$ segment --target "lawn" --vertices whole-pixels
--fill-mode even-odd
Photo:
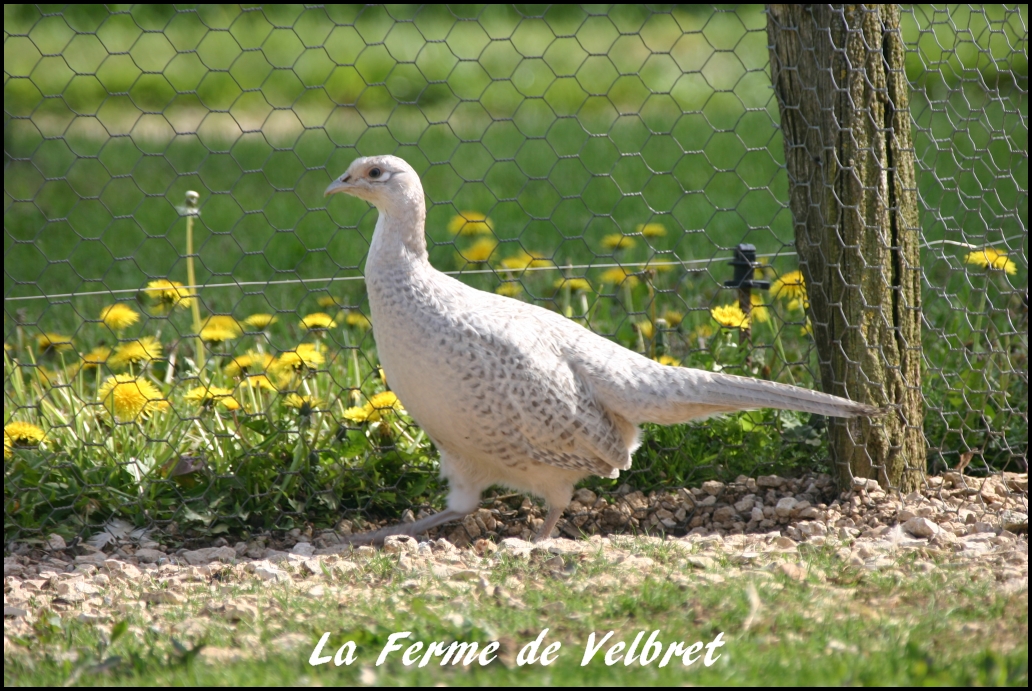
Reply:
[[[424,545],[415,553],[365,553],[228,566],[162,566],[143,570],[111,562],[112,568],[79,567],[93,602],[106,601],[101,609],[77,616],[78,607],[39,591],[33,599],[34,624],[15,621],[5,659],[5,684],[194,685],[586,685],[590,684],[873,685],[1024,685],[1027,681],[1027,588],[1003,588],[979,561],[928,550],[903,551],[878,559],[878,568],[850,565],[850,549],[758,546],[746,550],[716,541],[691,542],[617,538],[522,553],[503,548],[494,556]],[[443,664],[440,655],[423,657],[432,642],[497,644],[487,664]],[[539,654],[555,643],[550,657],[521,665],[521,649],[541,636]],[[698,644],[689,655],[665,656],[671,644]],[[350,663],[337,665],[331,658],[351,640]],[[427,661],[406,665],[403,655],[414,642],[424,643],[409,659]],[[634,662],[622,658],[640,634]],[[376,664],[394,634],[397,648]],[[78,577],[67,573],[54,581],[73,584]],[[598,651],[584,663],[589,644]]]

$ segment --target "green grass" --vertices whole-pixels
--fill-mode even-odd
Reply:
[[[518,279],[522,299],[563,312],[630,347],[656,356],[662,348],[685,364],[816,386],[815,359],[801,314],[777,305],[773,331],[757,324],[750,350],[711,330],[710,308],[736,299],[723,286],[733,245],[751,241],[780,274],[796,268],[777,108],[767,73],[765,17],[757,5],[731,12],[677,7],[669,15],[621,5],[602,18],[561,6],[522,21],[510,7],[476,9],[477,22],[461,21],[444,9],[366,8],[236,10],[205,6],[184,13],[153,5],[110,15],[102,7],[77,6],[44,18],[30,5],[5,5],[5,343],[15,346],[5,363],[5,417],[55,429],[43,453],[24,449],[5,475],[5,508],[33,530],[97,525],[114,512],[139,520],[175,521],[186,530],[289,528],[302,521],[328,522],[343,507],[385,511],[435,502],[434,451],[425,441],[401,450],[338,433],[350,394],[377,391],[375,343],[367,332],[334,330],[326,338],[332,362],[312,380],[328,403],[311,421],[308,461],[298,443],[304,422],[273,398],[228,422],[181,405],[191,369],[166,377],[168,361],[150,373],[178,407],[174,414],[132,432],[106,421],[96,400],[96,379],[64,375],[50,388],[34,363],[56,372],[99,344],[160,333],[167,354],[190,355],[188,315],[148,316],[126,333],[113,334],[97,322],[100,309],[115,299],[147,301],[137,292],[155,277],[186,281],[184,220],[176,209],[190,188],[202,194],[195,241],[202,313],[279,314],[262,345],[275,354],[303,340],[296,318],[319,309],[319,297],[366,310],[361,270],[376,213],[358,199],[323,200],[322,189],[357,155],[394,151],[420,170],[430,203],[428,226],[431,262],[485,291]],[[924,253],[927,435],[932,469],[955,465],[971,449],[978,469],[1021,469],[1027,456],[1027,336],[1020,293],[1027,280],[1027,113],[1026,9],[951,10],[949,17],[921,5],[903,18],[908,57],[924,238],[1010,248],[1017,274],[988,273],[963,264],[968,248],[933,244]],[[816,421],[764,414],[650,431],[627,481],[646,490],[670,482],[821,467],[826,457]],[[472,243],[446,230],[455,213],[470,210],[489,215],[499,244],[488,264],[469,264],[458,255]],[[636,265],[654,259],[690,262],[623,290],[600,282],[609,264]],[[667,231],[615,253],[601,245],[607,233],[630,233],[652,221]],[[218,367],[256,344],[245,338],[220,348],[203,374],[216,384],[231,384]],[[37,335],[51,331],[71,336],[75,351],[60,357],[30,353]],[[498,265],[525,249],[552,260],[554,268],[518,274]],[[669,310],[685,314],[661,344],[635,330]],[[553,287],[561,272],[589,278],[597,292],[581,298]],[[182,458],[198,454],[208,471],[177,474]],[[143,492],[130,460],[142,461],[155,481]],[[16,298],[90,291],[102,295],[29,300]],[[290,477],[293,496],[272,489]],[[46,491],[21,497],[34,482]]]
[[[715,286],[726,278],[722,263],[732,245],[750,241],[765,253],[786,252],[793,241],[777,112],[767,73],[765,17],[756,5],[734,13],[682,10],[649,16],[630,6],[587,20],[578,10],[557,8],[542,19],[519,20],[511,8],[486,9],[478,23],[458,22],[441,8],[422,11],[414,24],[393,24],[385,9],[298,12],[282,9],[236,15],[223,8],[176,14],[163,6],[114,16],[87,7],[42,20],[29,6],[7,6],[5,29],[26,35],[5,41],[5,191],[5,297],[141,287],[148,278],[182,274],[183,241],[175,208],[188,188],[202,192],[203,223],[197,241],[201,283],[357,276],[374,216],[358,199],[326,206],[320,192],[357,155],[396,151],[421,171],[431,204],[428,225],[436,265],[456,269],[446,223],[459,210],[474,209],[491,215],[505,255],[520,246],[575,265],[606,262],[599,238],[655,220],[668,225],[669,237],[652,243],[657,251],[719,262],[708,269]],[[972,34],[942,32],[942,16],[920,7],[905,23],[905,37],[923,53],[910,55],[918,154],[926,169],[919,185],[933,212],[924,214],[926,240],[952,237],[961,228],[968,241],[989,244],[1021,234],[1027,214],[1026,100],[1019,88],[1028,75],[1022,52],[1003,48],[1025,16],[990,8],[986,16],[958,11],[951,17]],[[294,285],[261,291],[220,289],[204,296],[213,309],[296,310],[310,287]],[[58,329],[100,301],[81,300],[67,307],[17,302],[29,321]],[[998,84],[1005,100],[989,100],[967,82],[978,75],[993,84],[1009,73],[1019,85]],[[955,266],[932,280],[954,279],[947,291],[957,293]],[[345,283],[348,296],[361,299],[360,283]],[[68,64],[40,55],[63,50]],[[933,27],[941,46],[917,31]],[[618,40],[615,27],[641,32]],[[1003,34],[986,33],[987,16]],[[792,257],[774,263],[781,270],[792,268]],[[587,55],[609,48],[610,59]],[[942,59],[942,73],[928,70]]]
[[[111,517],[161,526],[175,540],[292,530],[303,525],[333,526],[343,514],[394,519],[404,508],[438,507],[443,489],[437,477],[436,449],[406,415],[384,411],[381,421],[355,419],[353,407],[365,405],[384,389],[366,331],[352,326],[337,329],[340,344],[328,333],[303,333],[295,324],[283,327],[294,336],[279,347],[262,331],[220,345],[208,344],[203,365],[193,369],[194,340],[175,336],[177,324],[185,333],[188,312],[179,310],[164,318],[142,322],[132,337],[153,336],[155,323],[163,326],[165,353],[153,361],[128,367],[114,365],[118,350],[106,366],[83,368],[75,351],[39,353],[33,337],[23,334],[20,347],[5,356],[6,395],[15,420],[40,425],[42,444],[24,443],[5,450],[5,538],[34,539],[54,530],[69,539],[96,531]],[[686,486],[714,478],[800,472],[820,467],[827,453],[819,422],[797,413],[770,410],[728,416],[704,423],[669,427],[650,426],[633,468],[618,480],[591,479],[590,486],[607,495],[624,483],[647,492],[661,486]],[[757,374],[771,361],[774,376],[801,378],[807,371],[802,365],[778,369],[774,347],[738,348],[736,332],[707,326],[706,348],[687,353],[675,340],[684,330],[666,333],[664,351],[694,366]],[[101,395],[111,377],[132,375],[160,393],[158,408],[140,418],[119,409],[118,396]],[[250,369],[251,376],[265,372],[276,390],[254,389],[226,367],[261,350],[271,359]],[[785,332],[782,351],[806,356],[810,341],[782,321],[780,305],[766,325]],[[318,345],[324,361],[296,371],[282,364],[301,343]],[[191,392],[205,385],[231,391],[236,409],[191,400]],[[114,336],[103,323],[82,327],[93,342]],[[308,408],[290,404],[299,395],[311,398]],[[771,336],[756,328],[757,345]],[[350,313],[341,311],[336,319],[343,324]],[[136,394],[136,385],[130,383],[125,394]]]
[[[57,685],[71,678],[83,685],[407,684],[490,685],[588,684],[879,685],[1024,685],[1027,681],[1027,591],[1005,595],[989,574],[943,560],[926,573],[911,556],[901,556],[890,570],[870,572],[845,566],[827,549],[803,557],[804,580],[790,580],[762,558],[757,566],[741,568],[723,557],[701,573],[686,564],[683,553],[668,543],[619,542],[619,546],[656,563],[628,571],[595,554],[567,555],[560,570],[537,554],[528,561],[504,556],[487,574],[488,591],[474,582],[441,581],[400,571],[396,555],[379,555],[345,577],[338,571],[295,585],[260,585],[254,578],[231,572],[185,584],[186,602],[176,606],[130,606],[97,624],[77,621],[74,608],[59,616],[44,609],[31,633],[14,636],[12,649],[5,654],[5,685]],[[411,641],[502,642],[500,658],[484,667],[405,667],[395,652],[381,668],[374,664],[392,632],[411,631]],[[603,663],[609,644],[655,630],[662,643],[708,641],[723,633],[719,659],[709,668],[700,661],[687,668],[676,658],[666,667]],[[320,637],[329,632],[328,654],[350,639],[357,644],[354,665],[311,667],[307,661]],[[548,627],[546,642],[562,643],[553,665],[515,665],[516,652]],[[244,601],[257,606],[258,618],[233,623],[218,612],[223,602]],[[113,603],[128,602],[161,586],[143,579],[112,595]],[[590,634],[600,638],[610,631],[615,633],[590,664],[580,665]],[[204,662],[202,646],[236,651],[237,661]],[[291,633],[300,638],[296,648],[286,653],[276,649]],[[320,599],[304,595],[316,581],[327,591]]]

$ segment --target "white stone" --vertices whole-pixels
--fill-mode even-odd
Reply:
[[[304,557],[312,557],[315,553],[315,549],[309,542],[299,542],[291,548],[291,553],[297,555]]]
[[[140,562],[147,563],[155,563],[167,556],[165,553],[156,549],[151,549],[143,548],[137,550],[134,555]]]
[[[398,554],[404,553],[411,554],[415,553],[418,547],[418,543],[413,537],[405,535],[396,535],[385,538],[383,547],[384,552]]]
[[[827,535],[827,530],[825,525],[819,522],[813,521],[805,521],[798,525],[801,535],[807,538],[811,538],[819,536],[823,537]]]
[[[797,500],[792,497],[784,497],[779,500],[774,508],[777,516],[782,517],[789,517],[797,504]]]
[[[939,526],[925,517],[916,516],[906,521],[902,526],[904,531],[917,538],[928,538],[933,536],[939,532]]]
[[[523,557],[529,556],[535,545],[528,541],[514,537],[501,540],[498,552],[500,554],[504,552]]]
[[[258,615],[257,607],[251,604],[244,602],[235,601],[226,604],[223,613],[226,619],[230,621],[242,621],[251,622],[255,621]]]
[[[102,566],[108,557],[105,553],[99,551],[83,555],[76,556],[74,560],[74,564],[83,564],[97,566],[97,567]]]
[[[687,563],[696,568],[703,569],[712,569],[716,564],[715,560],[711,558],[703,556],[691,556],[687,558]]]
[[[104,562],[105,567],[111,573],[126,579],[134,581],[141,579],[143,575],[139,568],[134,565],[113,559],[109,559]]]
[[[755,504],[755,497],[752,495],[748,495],[734,504],[734,508],[738,513],[745,514],[750,512],[753,508]],[[762,510],[761,512],[761,518],[762,516]]]
[[[288,583],[292,582],[292,578],[287,572],[271,566],[261,566],[254,569],[254,574],[266,582],[283,583]]]
[[[215,561],[233,562],[237,557],[236,552],[233,548],[227,546],[223,547],[213,547],[187,551],[180,556],[190,565],[203,565]]]
[[[724,490],[724,483],[717,481],[707,481],[702,483],[701,489],[706,493],[713,496],[719,495]]]
[[[177,593],[166,590],[162,590],[142,594],[140,598],[142,601],[154,604],[165,604],[176,605],[185,603],[186,599]]]

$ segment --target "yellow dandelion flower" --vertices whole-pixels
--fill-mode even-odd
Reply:
[[[377,374],[383,384],[386,386],[387,382],[385,373],[382,366],[377,366],[376,369]]]
[[[669,366],[680,366],[681,361],[669,355],[664,354],[656,358],[655,357],[655,361],[662,365]]]
[[[231,377],[238,377],[246,373],[263,373],[268,371],[272,368],[275,358],[271,354],[261,353],[254,351],[249,351],[243,355],[233,358],[230,362],[225,365],[224,370],[227,375]]]
[[[155,338],[151,336],[145,336],[140,339],[123,343],[117,346],[114,353],[107,363],[114,368],[126,367],[131,364],[136,365],[144,364],[162,357],[163,348],[161,343]]]
[[[604,249],[615,251],[629,249],[634,246],[635,242],[631,237],[618,233],[605,235],[602,239],[601,244]]]
[[[678,262],[670,261],[650,261],[646,264],[645,269],[653,271],[657,273],[663,273],[671,271],[682,266]]]
[[[494,223],[488,217],[481,213],[474,211],[462,211],[451,219],[448,225],[448,230],[452,235],[471,236],[492,234],[494,227]]]
[[[186,393],[184,397],[186,401],[197,404],[202,407],[210,409],[217,405],[231,411],[238,410],[242,407],[240,404],[233,396],[233,391],[227,388],[214,386],[200,386],[192,389]]]
[[[729,328],[748,328],[749,321],[737,303],[715,307],[711,309],[711,314],[714,320],[722,326]]]
[[[89,352],[82,356],[82,361],[81,365],[82,369],[90,369],[98,367],[107,363],[112,354],[112,350],[110,347],[101,345],[96,347]]]
[[[325,313],[318,312],[307,315],[300,320],[299,324],[302,329],[311,331],[318,330],[325,330],[333,328],[338,325],[331,316]]]
[[[277,317],[271,314],[263,313],[257,313],[245,318],[242,323],[248,327],[257,331],[261,331],[266,329],[270,326],[278,321]]]
[[[482,263],[487,262],[497,247],[498,243],[492,238],[483,238],[478,240],[469,247],[464,249],[459,249],[459,255],[462,260],[472,263]]]
[[[525,270],[529,268],[549,267],[553,265],[551,260],[521,249],[518,253],[501,261],[501,267],[515,271]]]
[[[404,413],[404,408],[394,392],[386,391],[373,395],[365,406],[348,408],[344,413],[345,419],[358,424],[369,422],[377,422],[382,420],[384,416],[392,412]]]
[[[523,292],[523,286],[517,281],[511,281],[509,282],[505,282],[495,289],[495,293],[501,295],[508,297],[515,298]]]
[[[38,352],[44,355],[49,355],[69,351],[72,347],[71,337],[51,332],[38,334],[36,338]]]
[[[369,410],[368,420],[371,422],[379,421],[385,415],[391,412],[404,412],[403,406],[395,393],[391,391],[385,391],[372,396],[366,406]]]
[[[234,330],[225,328],[218,326],[207,326],[202,328],[199,334],[200,338],[207,343],[221,343],[233,340],[241,335]]]
[[[298,410],[302,415],[309,415],[312,411],[317,409],[323,405],[321,399],[306,395],[300,395],[296,393],[290,393],[284,399],[284,404],[288,407]]]
[[[139,321],[140,314],[124,303],[117,303],[104,307],[100,313],[100,320],[108,327],[114,331],[121,331]]]
[[[367,421],[368,417],[368,412],[364,406],[354,406],[346,409],[343,413],[343,417],[350,422],[357,424],[361,424]]]
[[[813,326],[811,321],[808,317],[806,320],[805,326],[801,327],[800,332],[802,336],[812,336],[813,332]]]
[[[169,404],[160,390],[148,380],[127,374],[120,374],[108,378],[103,382],[98,392],[98,397],[120,421],[131,421],[151,414],[169,409]]]
[[[340,298],[330,295],[325,295],[318,298],[317,301],[318,306],[326,310],[343,308],[346,306],[344,301]]]
[[[681,312],[674,310],[666,310],[663,314],[663,318],[671,328],[676,328],[682,323],[684,316]]]
[[[641,333],[643,338],[647,340],[653,338],[655,331],[654,324],[649,321],[635,322],[635,328]]]
[[[994,248],[989,247],[967,254],[964,262],[992,270],[1003,270],[1009,275],[1015,275],[1017,268],[1015,262],[1008,257],[1008,253]]]
[[[601,274],[600,279],[603,283],[612,284],[618,286],[625,284],[631,288],[635,287],[639,282],[638,278],[621,267],[615,267],[605,271]]]
[[[344,318],[347,325],[358,328],[362,330],[366,330],[370,329],[372,325],[370,319],[361,313],[356,311],[352,311]]]
[[[211,315],[205,321],[199,334],[202,340],[209,342],[222,342],[232,340],[239,337],[243,334],[243,330],[237,320],[231,316],[227,315]]]
[[[751,293],[750,298],[751,304],[750,319],[760,323],[764,323],[768,322],[770,318],[768,309],[764,302],[762,296],[756,293]]]
[[[666,234],[666,230],[664,225],[660,223],[650,223],[642,225],[637,225],[634,231],[640,233],[647,238],[653,238],[664,237]]]
[[[263,389],[273,391],[277,391],[278,387],[271,381],[267,375],[263,374],[256,374],[252,375],[246,375],[240,385],[246,385],[253,389]]]
[[[167,312],[174,308],[187,309],[193,305],[195,298],[180,282],[170,281],[166,279],[160,279],[149,282],[144,292],[151,301],[154,307],[160,311]]]
[[[283,352],[276,361],[275,369],[296,371],[301,372],[312,369],[316,369],[325,362],[325,358],[317,344],[299,344],[294,350]]]
[[[553,284],[556,289],[560,289],[568,288],[572,291],[577,292],[593,292],[593,289],[589,281],[583,278],[559,278]]]
[[[20,421],[13,421],[4,426],[5,442],[6,445],[9,439],[11,446],[28,447],[34,447],[39,445],[45,438],[45,433],[43,429],[34,424]]]
[[[4,440],[4,456],[5,460],[13,458],[13,450],[12,445],[9,439],[5,433]]]
[[[782,299],[787,301],[794,300],[805,300],[807,295],[806,291],[805,282],[801,271],[796,270],[785,274],[773,281],[769,290],[772,297],[776,299]]]
[[[793,299],[786,302],[786,308],[790,311],[794,311],[803,310],[809,308],[809,303],[808,299]]]

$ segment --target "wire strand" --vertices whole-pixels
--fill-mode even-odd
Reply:
[[[657,261],[570,265],[566,266],[552,265],[544,267],[529,267],[512,271],[518,273],[544,271],[594,269],[679,265],[686,269],[689,265],[711,265],[715,259],[681,260],[664,259]],[[329,277],[306,279],[289,279],[270,281],[254,281],[221,283],[187,286],[183,289],[194,291],[204,289],[238,288],[260,286],[289,285],[363,280],[364,276]],[[114,289],[73,293],[28,296],[4,297],[4,302],[11,302],[47,299],[67,299],[106,295],[133,294],[146,290],[146,288],[133,288],[131,289]],[[981,250],[982,246],[950,240],[939,240],[924,243],[920,246],[924,249],[943,244]],[[487,269],[444,271],[447,275],[477,275],[502,273],[507,270]],[[772,258],[798,255],[796,251],[790,251],[760,254],[756,256],[762,258]],[[1006,243],[1024,236],[1012,236],[1001,240]]]

